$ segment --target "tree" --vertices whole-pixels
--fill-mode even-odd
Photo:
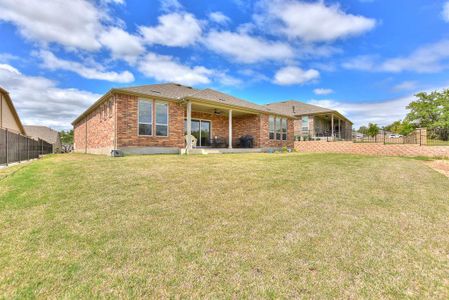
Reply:
[[[400,121],[396,121],[389,125],[384,127],[385,130],[387,131],[391,131],[391,132],[403,135],[407,135],[411,133],[415,128],[412,124],[406,121],[407,120],[402,121],[398,120]]]
[[[404,120],[411,123],[416,127],[423,127],[431,129],[440,128],[449,129],[449,89],[439,92],[435,91],[431,93],[420,93],[415,96],[419,99],[410,103],[407,107],[410,111]]]
[[[380,129],[377,124],[373,123],[369,123],[368,127],[367,132],[366,134],[371,137],[374,137],[379,134],[380,130]]]
[[[361,126],[358,131],[359,133],[363,134],[367,134],[367,132],[368,128],[365,126]]]
[[[74,134],[73,130],[66,131],[62,130],[60,133],[61,139],[62,144],[69,144],[69,145],[73,144],[73,140]]]

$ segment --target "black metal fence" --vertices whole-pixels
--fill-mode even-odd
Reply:
[[[418,144],[422,145],[426,144],[425,132],[419,129],[408,135],[405,136],[397,134],[387,133],[382,132],[374,136],[360,135],[356,134],[353,138],[353,142],[358,143],[372,143],[395,144]]]
[[[431,129],[427,129],[427,145],[432,146],[449,146],[449,129],[447,128],[435,128]]]
[[[318,141],[322,140],[331,141],[352,141],[352,130],[349,128],[340,130],[336,129],[333,133],[331,130],[320,130],[316,129],[312,130],[304,130],[295,132],[295,141]]]
[[[49,154],[53,152],[53,146],[47,142],[40,139],[36,140],[4,129],[0,128],[0,165],[7,165],[10,163],[19,162],[37,158],[41,155],[45,154]]]

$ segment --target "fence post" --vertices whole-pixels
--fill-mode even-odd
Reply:
[[[27,160],[31,159],[29,157],[29,138],[26,139],[27,143]]]
[[[386,136],[384,131],[383,133],[383,140],[384,146],[386,143]]]
[[[420,139],[419,137],[419,143],[421,147],[422,145],[422,138],[421,127],[419,130],[419,135]]]
[[[6,144],[5,142],[6,146],[6,166],[8,166],[9,155],[8,150],[8,130],[6,127],[6,134],[5,136],[6,140]]]
[[[41,154],[39,155],[43,155],[43,140],[41,140]]]

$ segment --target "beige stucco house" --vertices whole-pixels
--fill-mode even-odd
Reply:
[[[19,117],[11,99],[8,92],[0,86],[0,128],[7,129],[10,131],[24,135],[26,135],[24,128]]]

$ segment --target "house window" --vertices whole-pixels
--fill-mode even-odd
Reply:
[[[280,121],[282,122],[282,127],[281,125],[282,131],[282,140],[287,140],[287,120],[288,119],[284,118]]]
[[[276,136],[276,140],[281,140],[281,118],[277,117],[276,116],[275,122]]]
[[[155,103],[156,113],[156,121],[155,119],[156,127],[156,136],[168,136],[168,104],[166,103],[161,102],[157,102]]]
[[[303,116],[302,119],[302,130],[304,131],[308,131],[309,129],[309,117],[307,116]]]
[[[270,114],[269,119],[269,139],[275,139],[275,120],[274,116],[271,116]]]
[[[153,112],[153,102],[150,100],[139,100],[138,107],[138,125],[139,135],[150,136],[152,135],[152,131],[153,117],[152,118]]]

